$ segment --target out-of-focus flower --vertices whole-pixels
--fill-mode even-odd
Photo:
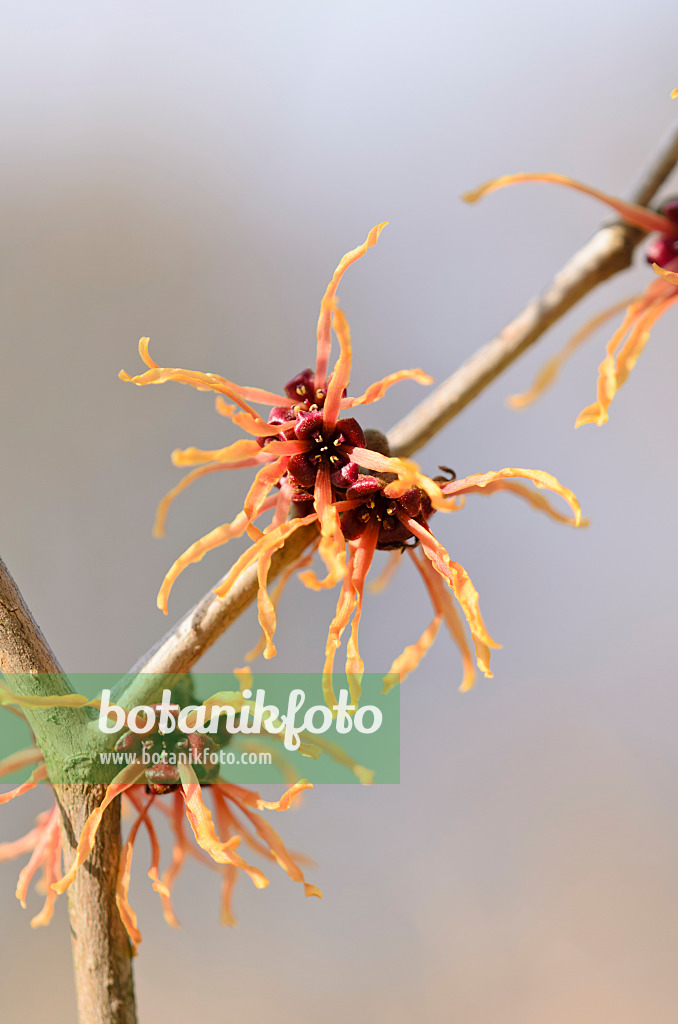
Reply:
[[[595,317],[570,340],[564,350],[540,370],[534,383],[527,392],[512,397],[509,401],[514,408],[521,408],[531,403],[554,382],[563,363],[601,324],[625,309],[624,319],[608,343],[605,357],[599,367],[596,401],[582,410],[575,422],[576,427],[589,423],[603,424],[607,422],[610,404],[634,367],[648,340],[654,324],[678,299],[678,201],[672,200],[664,203],[658,212],[611,196],[559,174],[515,174],[500,177],[464,195],[463,200],[473,203],[490,193],[506,186],[524,182],[543,182],[559,184],[583,192],[600,200],[620,214],[623,221],[655,235],[646,246],[646,258],[661,279],[652,281],[643,294],[614,306]]]
[[[39,892],[45,894],[45,901],[41,911],[31,919],[31,927],[46,926],[51,920],[57,895],[50,886],[62,875],[62,846],[58,807],[55,803],[53,808],[38,815],[33,828],[22,837],[16,840],[0,844],[0,862],[14,859],[28,852],[31,856],[19,875],[16,894],[25,909],[28,888],[36,873],[41,870],[42,874],[37,886]],[[33,772],[29,781],[8,791],[0,794],[0,806],[5,804],[35,787],[38,782],[46,779],[46,772],[41,751],[36,747],[32,747],[5,758],[0,764],[0,779],[31,765],[39,765]]]
[[[57,804],[37,817],[34,828],[18,840],[0,845],[0,862],[30,853],[29,861],[20,873],[16,894],[25,908],[28,886],[38,870],[43,869],[38,889],[46,894],[43,908],[30,922],[34,928],[50,922],[56,898],[68,888],[94,848],[97,831],[106,808],[119,796],[136,815],[120,855],[116,899],[123,923],[135,949],[141,939],[136,917],[128,899],[133,851],[141,826],[147,832],[151,849],[151,863],[148,873],[153,888],[161,897],[165,919],[174,927],[179,927],[172,903],[172,888],[188,855],[222,874],[221,922],[227,926],[237,923],[232,910],[232,892],[240,872],[247,874],[258,889],[270,884],[266,874],[235,852],[242,842],[262,858],[275,862],[295,881],[303,884],[306,896],[322,896],[319,888],[305,881],[301,855],[290,853],[278,834],[258,811],[288,810],[299,793],[313,786],[304,780],[290,785],[279,801],[265,801],[255,791],[221,780],[206,754],[215,742],[209,737],[194,733],[173,735],[125,733],[116,747],[133,758],[149,745],[154,755],[171,746],[173,754],[185,753],[184,763],[159,762],[146,765],[132,759],[109,784],[103,801],[85,823],[71,867],[64,875],[59,810]],[[33,764],[38,765],[28,781],[0,795],[0,805],[16,799],[48,778],[40,749],[33,747],[0,761],[0,778]],[[173,835],[170,865],[160,874],[161,844],[149,811],[156,810],[165,816]],[[184,820],[188,820],[198,848],[190,842]],[[216,815],[216,825],[204,798],[209,795]],[[46,698],[39,698],[42,706],[49,706]]]
[[[291,855],[278,834],[258,812],[264,810],[287,810],[301,791],[312,787],[310,783],[300,782],[288,788],[279,801],[265,801],[254,791],[218,780],[202,787],[191,764],[179,764],[180,784],[169,789],[170,808],[162,803],[164,795],[151,791],[146,801],[138,784],[144,770],[135,763],[124,768],[109,785],[103,803],[91,814],[84,826],[70,870],[52,886],[60,895],[73,883],[77,872],[92,851],[103,812],[114,799],[124,794],[138,813],[121,853],[116,898],[123,922],[134,946],[141,940],[135,914],[129,903],[130,872],[134,847],[141,825],[148,831],[152,853],[152,862],[148,873],[153,888],[161,897],[165,919],[176,928],[178,924],[172,903],[172,889],[187,856],[192,855],[208,866],[211,860],[222,874],[221,923],[232,926],[237,922],[232,911],[232,892],[240,871],[249,876],[257,889],[267,888],[269,880],[261,870],[246,861],[236,851],[243,842],[261,856],[277,863],[293,880],[302,883],[306,896],[322,896],[320,890],[305,880],[298,855]],[[149,816],[151,807],[157,808],[167,816],[173,835],[173,845],[170,865],[163,874],[159,874],[160,842]],[[183,821],[188,821],[200,851],[191,845]],[[216,817],[216,826],[204,796],[210,794]]]

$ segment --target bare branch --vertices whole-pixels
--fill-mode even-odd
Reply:
[[[568,262],[541,295],[536,298],[492,341],[482,348],[397,424],[388,435],[393,454],[407,457],[421,447],[577,302],[597,285],[630,265],[635,247],[643,237],[642,231],[624,224],[606,224]],[[209,593],[136,663],[131,673],[186,672],[199,658],[257,597],[256,566],[239,578],[223,600]],[[662,142],[627,197],[637,203],[647,206],[678,162],[678,128],[677,124]],[[318,534],[314,525],[298,531],[275,556],[269,575],[270,580],[295,560]],[[162,684],[151,678],[128,678],[116,697],[126,707],[153,701]]]
[[[0,558],[0,673],[29,673],[34,672],[61,673],[61,668],[43,635],[32,616],[4,562]]]
[[[106,811],[99,830],[95,851],[69,892],[69,908],[76,991],[80,1024],[136,1024],[131,948],[115,901],[116,883],[121,846],[120,833],[120,805],[118,801]],[[30,612],[4,562],[0,558],[0,669],[8,678],[12,691],[22,695],[41,696],[67,695],[73,692],[54,655]],[[60,708],[56,709],[25,709],[24,713],[36,736],[47,762],[62,764],[69,756],[76,759],[91,745],[89,718],[84,710]],[[54,788],[61,812],[66,867],[70,866],[86,819],[104,797],[105,786],[62,785]]]

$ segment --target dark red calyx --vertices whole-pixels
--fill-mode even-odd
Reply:
[[[296,403],[302,403],[306,402],[313,403],[315,400],[314,372],[308,367],[291,379],[284,387],[285,394]]]
[[[318,467],[310,454],[305,453],[292,456],[289,461],[288,466],[288,473],[292,477],[294,482],[303,488],[309,488],[314,486]],[[291,500],[298,500],[294,498]]]
[[[663,268],[667,266],[678,257],[678,241],[674,241],[666,236],[660,236],[650,241],[646,246],[645,251],[646,259],[648,263],[657,265]]]
[[[351,486],[358,480],[360,475],[358,464],[351,462],[347,462],[338,469],[333,471],[329,477],[333,486],[339,489],[345,489]]]
[[[298,440],[308,440],[313,438],[317,440],[323,436],[323,419],[322,414],[318,411],[309,411],[307,412],[302,412],[297,415],[294,431],[295,435]]]
[[[362,429],[359,423],[353,418],[345,418],[337,421],[335,431],[335,437],[339,436],[339,443],[343,445],[349,445],[357,447],[365,447],[365,437]]]
[[[674,223],[678,224],[678,198],[672,198],[663,203],[660,208],[660,213],[666,217]]]
[[[353,484],[347,489],[346,498],[350,500],[366,497],[382,490],[384,485],[380,481],[373,477],[369,476],[362,476]]]

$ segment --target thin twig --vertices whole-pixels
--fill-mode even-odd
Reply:
[[[423,445],[576,303],[597,285],[630,265],[635,248],[644,235],[641,231],[625,224],[616,223],[603,226],[569,261],[542,293],[536,298],[492,341],[477,352],[392,429],[388,437],[394,455],[409,456]],[[116,693],[117,700],[127,708],[156,699],[162,683],[151,676],[139,677],[138,673],[187,672],[200,657],[255,599],[258,588],[256,566],[241,575],[223,600],[210,592],[137,662]],[[629,199],[642,205],[649,204],[678,161],[678,128],[677,124],[667,135],[628,194]],[[293,562],[317,535],[317,528],[312,525],[296,532],[274,558],[269,575],[270,580]]]

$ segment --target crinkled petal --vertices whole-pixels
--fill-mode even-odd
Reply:
[[[659,232],[675,237],[677,233],[677,226],[666,217],[644,207],[609,195],[563,175],[552,173],[517,173],[496,178],[462,195],[464,202],[474,203],[485,196],[506,186],[526,182],[539,182],[559,184],[587,194],[601,201],[619,213],[624,221],[647,232]]]
[[[401,683],[419,664],[432,645],[437,635],[442,618],[442,614],[436,614],[433,619],[415,643],[407,646],[404,650],[394,661],[387,676],[395,675]],[[385,679],[385,687],[386,693],[394,685],[395,680],[387,684]]]
[[[271,599],[274,610],[276,609],[286,586],[293,575],[299,570],[310,564],[313,556],[313,551],[310,553],[306,553],[294,562],[281,574],[271,595]],[[264,650],[267,643],[266,633],[262,630],[262,637],[256,646],[245,656],[245,660],[249,662],[255,660]]]
[[[364,587],[367,575],[371,566],[381,526],[380,521],[371,521],[360,538],[354,542],[356,551],[351,581],[356,597],[356,602],[351,631],[347,646],[346,670],[351,701],[357,705],[361,694],[361,686],[364,669],[364,663],[359,652],[358,635],[362,612]]]
[[[433,383],[432,377],[419,368],[404,370],[391,373],[368,387],[366,391],[359,397],[342,399],[341,405],[342,409],[371,404],[380,400],[391,386],[401,381],[411,379],[422,385],[429,385]]]
[[[223,448],[214,450],[205,450],[192,447],[185,449],[177,449],[173,451],[171,457],[173,465],[179,467],[198,466],[213,462],[224,464],[238,463],[244,460],[251,460],[262,461],[261,457],[264,452],[255,439],[241,439]]]
[[[656,263],[652,263],[652,268],[656,274],[657,274],[670,284],[678,287],[678,273],[659,267]]]
[[[78,869],[88,858],[94,846],[96,839],[96,834],[105,811],[115,798],[137,783],[144,773],[144,766],[139,763],[135,763],[126,766],[114,779],[108,786],[102,803],[91,813],[86,822],[79,840],[75,856],[70,868],[62,878],[51,887],[61,895],[71,885],[75,878]]]
[[[530,480],[538,489],[547,489],[560,496],[569,506],[574,514],[572,519],[563,516],[550,506],[546,500],[534,496],[533,506],[546,512],[554,518],[574,526],[582,526],[581,507],[573,492],[559,483],[557,479],[547,472],[520,468],[505,468],[500,470],[474,475],[448,483],[441,488],[445,496],[484,492],[490,492],[503,489],[510,490],[531,501],[530,493],[523,488],[500,486],[500,482],[516,477]]]
[[[323,387],[326,379],[331,345],[330,328],[332,306],[340,280],[348,267],[366,253],[367,249],[375,245],[381,232],[388,222],[384,222],[372,228],[364,243],[344,255],[335,271],[322,300],[317,328],[317,354],[315,378],[315,382],[317,389]]]
[[[326,705],[331,708],[335,705],[337,701],[332,682],[333,665],[336,652],[340,644],[343,633],[355,608],[357,598],[352,579],[356,551],[354,546],[350,544],[350,551],[342,586],[337,603],[335,615],[330,625],[326,645],[324,666],[322,680],[323,695]]]
[[[40,782],[47,780],[47,770],[45,765],[41,764],[31,774],[30,779],[8,792],[0,794],[0,805],[3,805],[21,796],[33,788]]]
[[[350,331],[348,323],[342,310],[335,306],[332,312],[333,326],[339,342],[340,350],[340,355],[334,367],[328,386],[322,413],[324,426],[328,434],[334,431],[341,406],[342,395],[349,383],[352,363],[352,348]]]
[[[153,801],[152,796],[137,818],[121,851],[116,889],[116,904],[124,927],[128,935],[135,955],[142,938],[141,934],[137,926],[137,917],[129,901],[129,891],[134,844],[141,824],[147,815],[148,809]]]
[[[445,579],[434,569],[432,564],[426,556],[419,557],[418,552],[411,549],[409,553],[412,560],[421,574],[436,612],[442,614],[449,634],[459,650],[462,660],[463,672],[462,681],[459,688],[461,692],[466,692],[471,689],[475,681],[475,668],[463,622],[455,607],[451,593]]]
[[[608,343],[605,358],[599,366],[596,401],[581,411],[575,422],[575,427],[591,423],[602,425],[606,423],[611,402],[637,360],[649,338],[652,326],[674,302],[678,294],[663,279],[652,283],[638,301],[629,306],[623,322]]]
[[[522,409],[531,404],[544,394],[555,382],[563,365],[567,362],[584,342],[601,326],[613,317],[624,311],[630,303],[638,301],[639,296],[632,296],[627,299],[594,316],[569,340],[561,352],[545,363],[538,372],[530,388],[523,393],[511,395],[507,400],[510,407],[516,409]]]
[[[139,342],[139,354],[144,364],[151,369],[158,369],[158,364],[150,357],[149,349],[150,337],[142,337]]]
[[[250,822],[259,835],[269,847],[276,861],[292,880],[303,884],[306,896],[314,896],[321,897],[322,893],[316,886],[306,883],[304,873],[299,865],[290,854],[281,838],[268,822],[258,815],[254,814],[244,806],[238,804],[241,811]]]
[[[231,864],[241,869],[250,877],[257,888],[264,888],[270,883],[265,875],[258,869],[244,861],[235,851],[240,842],[240,837],[235,836],[225,842],[221,841],[216,833],[210,812],[203,800],[201,788],[194,771],[190,765],[178,764],[178,769],[180,776],[187,817],[199,846],[207,852],[212,859],[221,864]]]
[[[493,677],[489,667],[490,649],[500,647],[489,634],[480,613],[478,594],[463,566],[451,560],[445,550],[429,531],[414,520],[399,513],[399,518],[421,542],[424,553],[438,573],[445,578],[452,589],[469,625],[475,646],[478,667],[487,678]]]
[[[266,424],[258,414],[251,415],[250,413],[238,410],[236,406],[226,402],[222,396],[218,395],[215,400],[215,409],[221,415],[229,419],[248,433],[260,437],[274,436],[285,429],[278,424]],[[286,399],[286,404],[291,404],[290,400]],[[293,420],[289,424],[293,426]]]

